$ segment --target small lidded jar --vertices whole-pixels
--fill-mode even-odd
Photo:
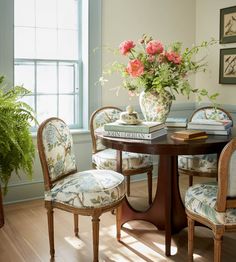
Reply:
[[[140,123],[139,117],[137,111],[136,113],[131,105],[130,105],[126,107],[126,111],[121,113],[120,116],[120,121],[125,123],[128,124],[136,124]]]

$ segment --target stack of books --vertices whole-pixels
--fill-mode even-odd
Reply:
[[[171,137],[173,139],[179,140],[181,141],[185,141],[201,139],[206,139],[208,137],[205,131],[195,130],[180,130],[182,131],[177,131],[172,134]]]
[[[221,135],[229,135],[231,131],[232,123],[232,121],[230,120],[216,120],[202,119],[200,120],[194,120],[188,123],[188,129],[203,130],[208,134]]]
[[[150,122],[144,121],[139,124],[134,125],[126,124],[122,124],[118,122],[108,123],[104,125],[104,129],[103,134],[104,136],[117,137],[125,138],[138,139],[148,139],[148,140],[156,138],[167,134],[167,130],[165,128],[165,124],[160,122]]]
[[[176,128],[181,127],[186,127],[187,125],[187,118],[181,117],[168,117],[166,120],[166,127],[172,127]]]

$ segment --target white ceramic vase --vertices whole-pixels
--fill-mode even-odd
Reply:
[[[168,115],[169,114],[173,99],[173,97],[170,92],[166,91],[160,92],[162,93],[153,92],[147,91],[149,92],[142,91],[139,97],[139,102],[141,109],[143,115],[146,121],[156,121],[165,122]]]

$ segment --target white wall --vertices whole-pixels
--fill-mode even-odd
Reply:
[[[145,0],[102,0],[102,44],[105,46],[109,46],[114,48],[119,46],[122,41],[130,39],[136,41],[141,38],[143,33],[153,36],[154,39],[159,39],[165,44],[176,41],[180,41],[184,43],[184,46],[191,46],[195,41],[195,0]],[[102,104],[107,105],[112,104],[118,106],[126,106],[127,104],[138,105],[138,101],[137,96],[130,101],[126,91],[122,90],[117,97],[112,88],[119,86],[121,81],[118,76],[116,77],[113,76],[109,82],[102,88]],[[110,63],[114,61],[117,57],[108,52],[104,51],[102,56],[104,69]],[[181,96],[178,97],[178,102],[186,100]]]
[[[211,92],[219,92],[220,94],[218,101],[221,105],[222,104],[227,107],[231,108],[233,107],[229,105],[235,105],[236,101],[236,85],[231,85],[219,84],[219,54],[221,48],[227,48],[236,47],[236,43],[229,44],[224,44],[226,45],[217,44],[212,48],[210,50],[208,58],[208,67],[210,70],[205,73],[200,75],[196,75],[196,87],[199,88],[203,87],[207,88]],[[219,39],[220,9],[225,7],[236,6],[236,0],[196,0],[196,41],[198,42],[214,37],[215,39]],[[235,108],[232,109],[235,110]]]

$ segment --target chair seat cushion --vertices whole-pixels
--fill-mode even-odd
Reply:
[[[212,173],[216,173],[217,171],[217,155],[215,154],[206,154],[204,155],[182,155],[178,157],[178,166],[179,168],[184,170],[185,171],[191,171]]]
[[[150,165],[152,165],[152,155],[134,153],[128,152],[122,152],[122,167],[123,171],[129,169],[134,169],[144,167]],[[98,169],[105,169],[116,170],[116,150],[112,149],[107,149],[98,152],[92,155],[92,162],[95,164]]]
[[[50,191],[45,192],[45,200],[58,202],[72,206],[78,208],[84,208],[101,207],[106,206],[115,202],[119,200],[124,196],[125,192],[125,183],[123,175],[114,171],[106,170],[87,170],[89,171],[78,172],[67,177],[55,183],[53,187]]]
[[[198,184],[197,184],[189,188],[186,193],[185,198],[185,205],[186,209],[193,213],[197,214],[209,220],[215,224],[236,224],[236,209],[231,209],[233,208],[226,209],[226,212],[218,212],[214,209],[216,204],[218,187],[216,182],[210,182],[212,183]]]

